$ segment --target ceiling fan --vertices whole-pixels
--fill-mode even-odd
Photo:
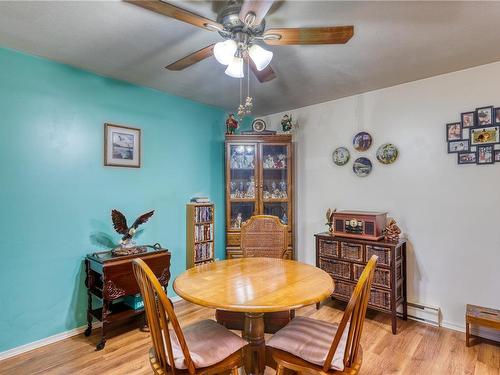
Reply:
[[[205,47],[165,67],[170,70],[177,71],[182,70],[213,55],[222,64],[227,65],[226,74],[236,78],[242,78],[244,61],[248,63],[259,82],[266,82],[276,78],[276,74],[269,64],[273,56],[272,52],[261,47],[258,43],[264,43],[270,45],[305,45],[328,44],[346,44],[354,34],[354,26],[319,27],[301,28],[276,28],[266,29],[265,17],[273,4],[273,0],[231,0],[219,11],[216,22],[167,2],[158,0],[124,0],[127,2],[155,12],[202,28],[209,31],[217,31],[225,40]]]

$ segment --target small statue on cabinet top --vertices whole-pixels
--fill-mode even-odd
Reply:
[[[132,240],[137,231],[137,228],[142,224],[146,223],[149,219],[154,214],[154,210],[146,213],[138,217],[130,227],[128,227],[126,219],[124,215],[120,211],[113,209],[111,213],[114,228],[118,233],[123,235],[119,246],[112,250],[112,254],[118,256],[136,254],[147,251],[145,246],[136,246],[136,243]]]
[[[226,134],[234,134],[235,130],[239,128],[238,121],[234,118],[234,114],[229,114],[227,119],[226,122]]]
[[[283,132],[287,133],[291,131],[292,129],[292,115],[288,116],[289,115],[285,114],[282,119],[281,122]]]
[[[336,211],[336,209],[331,210],[330,208],[329,208],[326,213],[326,219],[327,221],[325,225],[327,225],[330,234],[333,234],[334,231],[333,226],[333,218],[334,214]]]
[[[396,242],[399,241],[401,230],[396,223],[395,219],[390,219],[386,226],[384,231],[385,233],[385,238],[390,241]]]

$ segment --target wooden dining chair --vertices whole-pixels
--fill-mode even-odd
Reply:
[[[287,226],[281,223],[278,217],[267,215],[255,215],[242,224],[240,238],[243,257],[255,257],[284,258],[288,247],[288,230]],[[289,323],[294,316],[294,310],[289,311],[283,311],[264,314],[264,324],[266,333],[274,333]],[[216,310],[216,320],[221,324],[230,329],[239,330],[243,330],[244,324],[244,314],[239,312],[235,312],[220,310]]]
[[[292,320],[288,325],[273,336],[267,344],[267,352],[276,364],[276,375],[282,375],[288,369],[293,371],[310,374],[316,373],[321,374],[358,374],[362,361],[362,350],[360,343],[373,277],[378,257],[374,255],[370,259],[361,275],[349,301],[339,324],[303,317],[298,317]]]
[[[144,301],[144,306],[150,330],[153,346],[149,352],[150,365],[156,375],[173,374],[198,374],[209,375],[226,372],[230,372],[234,375],[238,375],[238,368],[242,366],[242,349],[248,343],[213,320],[204,320],[185,327],[181,329],[174,311],[173,305],[154,274],[144,261],[140,259],[134,259],[132,264],[134,273]],[[173,329],[168,329],[170,323]]]

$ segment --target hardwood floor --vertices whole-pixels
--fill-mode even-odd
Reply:
[[[390,328],[390,316],[385,314],[369,312],[362,338],[364,357],[361,374],[366,375],[390,374],[433,375],[455,374],[500,375],[500,346],[481,343],[466,349],[465,342],[465,334],[443,328],[439,329],[431,326],[411,321],[401,323],[398,335],[392,336]],[[0,374],[5,375],[50,374],[91,374],[120,375],[151,374],[147,353],[151,345],[148,333],[133,329],[111,337],[102,351],[96,353],[95,346],[98,341],[98,331],[89,338],[79,335],[0,362]],[[178,302],[176,306],[176,311],[182,325],[186,325],[201,319],[213,318],[215,311],[184,302]],[[328,302],[317,311],[313,305],[297,310],[297,315],[305,315],[329,321],[339,321],[343,312],[333,302]],[[267,369],[266,374],[272,375],[275,371]]]

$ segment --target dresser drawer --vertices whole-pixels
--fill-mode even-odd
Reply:
[[[349,262],[345,262],[337,260],[326,258],[320,258],[320,268],[327,272],[335,277],[339,277],[347,279],[351,279],[351,265]]]
[[[363,262],[364,261],[363,250],[363,245],[354,243],[345,242],[341,242],[341,258],[348,260],[355,261]]]
[[[338,250],[338,242],[336,241],[331,241],[320,239],[319,242],[319,254],[320,256],[324,256],[339,257]]]
[[[226,237],[226,246],[231,247],[239,247],[240,245],[240,233],[238,232],[227,232]]]
[[[369,301],[369,305],[389,310],[391,309],[391,292],[375,288],[372,288],[370,294]]]
[[[391,270],[377,267],[375,270],[372,285],[385,287],[387,288],[391,288]],[[353,268],[354,280],[359,280],[360,277],[365,267],[364,265],[353,264]]]
[[[391,248],[387,247],[371,245],[366,245],[366,257],[365,261],[368,262],[369,259],[374,255],[378,256],[377,264],[380,265],[387,266],[391,266]]]
[[[335,295],[346,298],[348,300],[351,296],[354,290],[356,284],[349,282],[336,279],[333,281],[335,282],[334,297]]]

